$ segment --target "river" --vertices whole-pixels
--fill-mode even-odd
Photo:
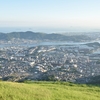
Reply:
[[[30,44],[24,44],[26,43],[18,44],[0,44],[0,48],[9,47],[13,47],[14,45],[14,47],[18,46],[25,47],[32,47],[44,45],[79,45],[88,43],[99,42],[100,44],[100,41],[92,41],[90,42],[41,42]]]

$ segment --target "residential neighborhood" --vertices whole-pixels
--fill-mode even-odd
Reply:
[[[27,80],[53,80],[62,81],[81,82],[81,81],[85,83],[86,82],[90,80],[85,78],[88,78],[92,76],[96,76],[100,75],[100,44],[96,42],[93,43],[83,44],[71,45],[73,44],[68,45],[64,44],[65,45],[40,45],[32,47],[23,46],[17,45],[19,46],[15,46],[1,47],[0,50],[0,78],[4,80],[14,81]],[[82,80],[83,79],[85,80]]]

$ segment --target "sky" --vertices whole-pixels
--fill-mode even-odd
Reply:
[[[100,31],[100,0],[0,0],[0,31],[3,31],[8,28],[9,29],[13,31],[13,29],[20,30],[29,30],[47,32],[57,32],[76,31]]]

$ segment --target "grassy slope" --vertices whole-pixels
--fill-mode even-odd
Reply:
[[[100,88],[99,86],[95,86],[79,85],[67,83],[61,83],[45,82],[39,82],[39,83],[37,82],[28,84],[26,83],[20,83],[4,82],[0,82],[0,100],[100,100]]]

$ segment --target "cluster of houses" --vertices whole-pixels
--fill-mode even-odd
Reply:
[[[85,77],[95,76],[100,75],[100,62],[99,53],[96,53],[97,50],[99,50],[99,47],[90,46],[84,45],[55,45],[51,46],[45,45],[43,46],[37,46],[28,48],[18,47],[14,47],[2,48],[0,51],[0,78],[4,79],[17,81],[22,79],[35,80],[52,80],[67,81],[71,81],[73,82]]]

